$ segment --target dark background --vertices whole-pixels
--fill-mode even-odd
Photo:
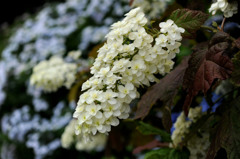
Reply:
[[[34,13],[39,9],[46,3],[55,2],[63,2],[67,0],[1,0],[0,7],[0,25],[6,22],[11,25],[14,21],[14,19],[24,14],[25,13]]]

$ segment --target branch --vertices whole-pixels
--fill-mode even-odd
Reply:
[[[215,33],[219,31],[222,31],[223,33],[223,26],[221,26],[220,30],[216,29],[215,28],[204,25],[202,25],[201,28],[204,29],[209,30]],[[236,39],[229,35],[229,38],[233,41],[237,40]],[[222,25],[224,25],[225,20],[224,19]]]
[[[144,150],[147,150],[158,147],[169,147],[169,143],[160,143],[159,141],[155,140],[152,141],[142,146],[140,146],[136,148],[133,150],[133,154],[135,154],[139,153]]]
[[[225,30],[224,29],[224,25],[226,18],[224,16],[224,18],[221,25],[221,31]]]

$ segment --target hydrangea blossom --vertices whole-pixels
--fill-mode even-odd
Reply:
[[[75,75],[77,71],[77,65],[73,63],[66,63],[62,58],[55,56],[54,56],[48,61],[43,61],[41,62],[33,68],[33,74],[31,75],[30,82],[33,85],[40,87],[44,90],[49,92],[54,91],[55,91],[62,86],[66,86],[64,87],[69,88],[75,80]]]
[[[210,145],[210,141],[209,140],[210,136],[209,132],[201,132],[201,136],[197,135],[195,135],[189,140],[187,144],[187,148],[188,148],[190,152],[190,156],[189,159],[205,159],[206,157],[207,152]]]
[[[161,13],[162,13],[166,10],[168,3],[172,0],[134,0],[132,4],[132,7],[140,7],[143,11],[145,13],[151,18],[156,18],[156,17],[161,15]]]
[[[16,146],[13,144],[3,143],[1,146],[0,153],[1,151],[0,155],[1,159],[17,159],[15,152],[16,152]]]
[[[77,135],[79,134],[86,139],[98,132],[101,133],[107,133],[111,130],[111,126],[117,126],[119,123],[119,119],[124,119],[128,118],[130,110],[129,104],[134,99],[139,97],[139,93],[137,91],[137,87],[144,85],[150,86],[150,82],[156,81],[154,74],[159,73],[163,75],[169,72],[172,68],[174,63],[172,60],[179,51],[180,41],[182,39],[181,35],[184,31],[184,29],[176,26],[172,20],[165,21],[159,24],[161,31],[155,34],[156,38],[146,32],[144,27],[148,21],[139,7],[130,11],[123,20],[113,24],[110,32],[106,35],[107,41],[102,48],[99,49],[99,53],[91,69],[92,77],[82,85],[82,90],[86,92],[81,95],[74,113],[72,116],[78,120],[75,131]],[[155,41],[154,45],[151,44]]]
[[[191,120],[186,120],[186,116],[185,116],[184,112],[181,113],[174,124],[175,129],[171,137],[174,145],[176,146],[180,144],[183,140],[186,133],[188,133],[189,130],[188,129],[192,123],[197,121],[202,115],[202,107],[198,107],[194,108],[190,108],[188,118]]]
[[[52,136],[52,132],[54,132],[66,126],[71,119],[71,115],[70,111],[63,110],[67,107],[63,102],[59,102],[53,111],[50,119],[45,118],[41,118],[39,114],[32,115],[30,111],[31,111],[30,107],[26,105],[19,109],[15,109],[13,113],[4,115],[1,122],[1,129],[3,133],[7,135],[9,139],[14,140],[20,142],[26,142],[26,146],[29,148],[32,148],[35,154],[35,159],[41,159],[49,155],[55,150],[60,147],[61,143],[60,144],[60,139],[55,137],[53,140],[49,140],[45,141],[45,140],[42,136],[42,134],[48,135]]]
[[[68,57],[72,58],[74,60],[78,60],[82,54],[83,53],[79,50],[75,50],[77,51],[71,51],[68,53]]]
[[[216,2],[212,4],[209,10],[210,13],[211,11],[213,15],[216,14],[217,10],[221,10],[226,18],[232,17],[234,13],[235,14],[236,14],[238,10],[238,3],[237,1],[229,2],[226,0],[217,0]]]
[[[3,90],[5,85],[7,81],[5,80],[7,80],[6,71],[7,67],[6,69],[6,64],[4,62],[0,62],[0,78],[1,76],[0,81],[0,108],[2,103],[3,103],[6,96],[5,92]]]
[[[98,134],[94,136],[91,137],[91,142],[85,143],[80,137],[75,135],[74,128],[77,121],[73,119],[74,120],[71,120],[67,127],[65,129],[64,133],[62,134],[61,141],[63,147],[66,148],[70,148],[70,146],[74,143],[77,150],[86,151],[102,151],[106,145],[107,137],[105,134]]]
[[[220,96],[226,94],[234,89],[234,85],[228,80],[224,80],[222,81],[221,81],[220,85],[216,88],[214,92],[218,95]]]
[[[89,68],[91,61],[79,59],[77,60],[70,56],[65,57],[67,50],[82,48],[84,54],[90,51],[90,46],[103,42],[104,37],[109,30],[109,25],[120,19],[125,12],[129,10],[129,8],[127,0],[120,1],[116,0],[67,0],[63,2],[46,5],[37,13],[33,16],[26,16],[14,29],[9,31],[12,35],[9,35],[8,44],[3,50],[1,55],[0,70],[1,79],[0,80],[0,101],[1,109],[5,114],[1,119],[1,133],[8,136],[9,140],[16,140],[28,148],[33,149],[34,159],[41,159],[45,157],[52,158],[53,152],[60,151],[60,144],[59,135],[56,131],[60,132],[71,119],[71,114],[69,111],[74,109],[75,105],[71,103],[71,108],[66,105],[61,105],[53,104],[53,100],[46,97],[42,90],[32,86],[29,83],[30,70],[39,62],[45,60],[54,55],[61,56],[67,62],[75,62],[80,65],[78,71]],[[20,86],[22,91],[27,90],[27,93],[21,93],[21,97],[15,99],[15,104],[8,104],[15,89]],[[25,104],[27,104],[28,110],[26,114],[21,111],[25,110]],[[48,97],[56,97],[54,93],[46,95]],[[50,110],[54,110],[53,116],[49,116]],[[52,137],[47,139],[46,134]],[[92,36],[86,36],[89,32]],[[57,102],[61,103],[65,98]],[[44,115],[48,113],[48,118]],[[74,42],[71,41],[74,37]]]
[[[74,48],[88,51],[89,45],[99,43],[104,39],[104,35],[108,32],[110,23],[114,22],[120,18],[124,12],[128,11],[127,0],[120,1],[114,0],[66,0],[68,1],[54,5],[50,5],[45,7],[36,14],[33,19],[28,17],[24,19],[23,24],[18,28],[14,28],[16,31],[10,36],[9,43],[1,54],[3,61],[4,59],[9,70],[13,69],[15,75],[17,76],[22,72],[30,69],[39,62],[48,58],[49,56],[56,55],[62,56],[68,49],[68,44],[67,39],[74,33],[79,35],[79,38],[74,39],[79,42],[75,44]],[[93,23],[89,25],[88,21],[92,21]],[[79,28],[83,28],[80,31]],[[90,32],[91,36],[88,36]]]
[[[203,114],[201,105],[200,107],[190,108],[188,117],[188,121],[183,111],[182,113],[181,113],[174,124],[175,129],[173,132],[171,137],[172,139],[173,144],[169,146],[172,146],[177,147],[184,139],[186,135],[189,131],[189,129],[192,123],[195,123]],[[187,145],[186,145],[190,152],[190,159],[202,159],[206,157],[206,153],[210,144],[209,139],[209,132],[204,132],[200,130],[199,133],[201,133],[201,136],[195,135],[188,140]]]

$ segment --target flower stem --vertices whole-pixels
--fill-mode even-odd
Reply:
[[[224,25],[226,18],[224,16],[224,18],[221,25],[221,31],[225,30],[224,29]]]
[[[202,24],[201,28],[209,30],[213,32],[218,32],[219,30],[212,27],[207,26],[203,25]]]

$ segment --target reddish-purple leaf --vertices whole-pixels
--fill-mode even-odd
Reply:
[[[240,38],[239,38],[234,41],[237,48],[240,49]]]
[[[214,130],[215,134],[212,135],[212,139],[210,147],[207,154],[207,159],[211,159],[215,157],[216,154],[220,148],[224,148],[226,150],[228,158],[231,159],[235,159],[240,158],[240,135],[239,137],[240,129],[240,122],[239,124],[240,116],[239,117],[240,109],[240,98],[238,97],[230,103],[225,103],[222,107],[226,110],[221,112],[220,120],[216,125]]]
[[[161,78],[160,82],[152,86],[142,97],[139,103],[138,102],[138,107],[136,112],[135,119],[141,118],[144,119],[148,114],[152,107],[158,100],[162,101],[164,106],[170,108],[165,108],[167,112],[165,115],[165,120],[168,120],[165,125],[169,128],[171,124],[171,112],[171,108],[173,100],[178,91],[178,89],[182,84],[185,71],[188,65],[188,57],[184,58],[186,59],[183,59],[182,63],[179,65],[172,71],[162,79]]]
[[[187,95],[184,104],[183,108],[186,114],[188,114],[188,110],[191,104],[193,97],[198,94],[199,90],[206,94],[215,79],[221,79],[223,80],[229,78],[230,74],[232,73],[233,67],[232,61],[230,59],[227,54],[231,46],[228,37],[230,36],[223,32],[217,32],[213,37],[209,43],[208,49],[206,43],[202,44],[194,50],[190,58],[189,62],[189,66],[186,71],[184,77],[183,86],[187,91]]]

